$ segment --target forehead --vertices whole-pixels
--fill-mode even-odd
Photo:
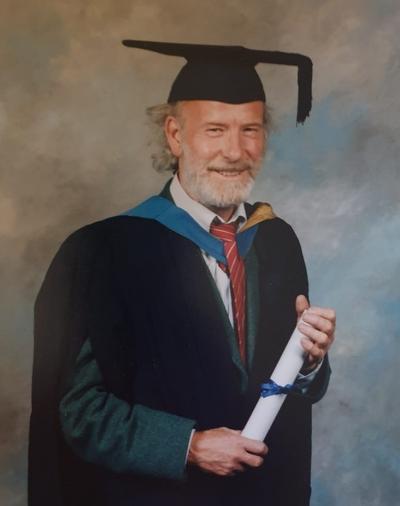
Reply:
[[[181,105],[181,113],[185,121],[188,121],[194,124],[213,123],[263,123],[264,106],[264,102],[260,101],[256,101],[239,104],[232,104],[218,101],[196,100],[183,101]]]

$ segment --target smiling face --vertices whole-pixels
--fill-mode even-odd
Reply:
[[[180,106],[180,112],[177,118],[171,116],[166,119],[165,131],[171,150],[178,159],[178,177],[184,189],[193,199],[214,210],[232,208],[247,199],[253,186],[255,178],[260,169],[265,149],[264,103],[260,101],[238,104],[230,104],[221,102],[193,100],[182,102]]]

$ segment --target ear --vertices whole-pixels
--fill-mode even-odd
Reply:
[[[173,116],[168,116],[165,121],[164,128],[165,133],[167,140],[172,153],[176,157],[181,156],[182,150],[182,127],[177,119]]]

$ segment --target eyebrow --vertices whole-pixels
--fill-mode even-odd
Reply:
[[[203,125],[201,126],[208,127],[206,126],[222,127],[226,127],[227,125],[226,123],[218,122],[219,121],[212,122],[214,121],[210,121],[203,123]],[[263,127],[263,123],[261,122],[249,122],[251,123],[246,123],[240,126],[245,127]]]
[[[247,123],[242,126],[247,127],[252,127],[256,126],[259,127],[263,127],[263,123],[261,122],[254,122],[250,123]]]
[[[204,123],[203,122],[203,126],[216,126],[225,127],[226,125],[226,123],[216,122],[218,121],[214,122],[212,121],[208,121]]]

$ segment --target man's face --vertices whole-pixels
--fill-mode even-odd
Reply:
[[[214,101],[202,101],[186,101],[181,104],[181,112],[177,125],[176,138],[179,142],[175,154],[178,158],[178,176],[183,187],[192,198],[208,207],[226,208],[237,205],[247,199],[254,184],[254,180],[260,169],[265,149],[265,131],[263,123],[264,103],[260,101],[238,104],[231,104]]]

